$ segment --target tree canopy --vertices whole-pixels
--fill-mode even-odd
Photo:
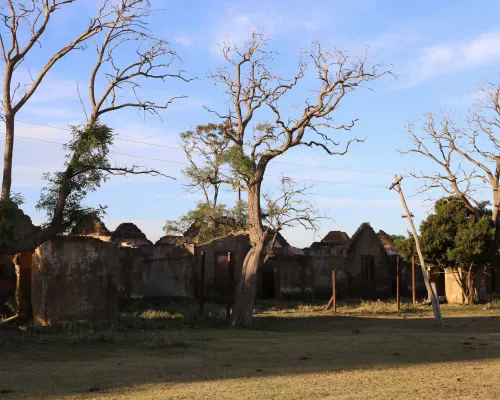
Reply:
[[[443,267],[459,267],[472,266],[476,267],[485,265],[492,261],[495,253],[494,236],[494,228],[491,223],[491,212],[485,208],[484,204],[476,210],[479,220],[474,213],[466,207],[464,203],[455,197],[447,197],[436,201],[434,212],[427,219],[423,221],[420,227],[424,256],[432,265]]]
[[[434,208],[434,212],[423,221],[420,226],[420,236],[424,258],[429,264],[438,267],[454,267],[458,268],[468,266],[478,267],[492,262],[496,252],[494,241],[494,228],[491,222],[491,211],[486,208],[487,203],[482,203],[474,212],[466,207],[464,203],[455,197],[446,197],[437,201]],[[406,261],[410,261],[412,256],[416,256],[416,250],[413,238],[409,235],[408,239],[399,235],[393,237],[401,257]]]

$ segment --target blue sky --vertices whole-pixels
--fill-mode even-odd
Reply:
[[[176,147],[180,132],[215,119],[203,109],[204,105],[215,108],[224,106],[223,93],[206,76],[209,70],[223,64],[217,44],[227,36],[239,44],[248,39],[251,28],[263,28],[273,39],[273,48],[280,52],[275,67],[286,75],[293,73],[299,51],[316,38],[323,44],[341,47],[353,52],[361,52],[367,44],[374,61],[394,68],[397,79],[387,77],[373,84],[373,91],[360,90],[349,95],[337,114],[337,121],[347,122],[354,118],[360,118],[351,136],[343,132],[332,132],[332,137],[343,144],[353,136],[366,138],[365,142],[357,144],[343,157],[329,156],[316,149],[294,149],[276,161],[322,167],[314,168],[273,163],[268,172],[272,175],[285,174],[302,182],[315,183],[311,197],[321,212],[331,218],[322,222],[320,237],[330,230],[345,230],[350,236],[362,222],[369,221],[376,230],[382,229],[390,233],[405,233],[408,227],[396,193],[387,190],[395,174],[415,166],[427,170],[433,167],[418,157],[400,156],[396,150],[408,147],[408,139],[403,129],[406,119],[420,119],[423,113],[442,108],[453,110],[457,118],[463,118],[474,100],[477,83],[483,78],[496,76],[500,59],[500,27],[498,20],[500,5],[499,1],[426,1],[412,2],[372,0],[350,1],[315,1],[313,7],[302,1],[202,1],[180,2],[152,0],[154,8],[161,8],[150,21],[150,27],[158,35],[169,37],[182,60],[175,66],[186,71],[184,75],[200,79],[189,83],[171,81],[149,83],[144,86],[144,96],[159,100],[184,93],[188,98],[176,102],[158,118],[141,116],[130,110],[107,115],[103,120],[123,138]],[[177,180],[139,176],[113,179],[88,199],[88,203],[108,205],[105,221],[111,230],[121,222],[134,222],[154,241],[160,237],[166,220],[175,219],[194,206],[199,196],[183,192],[181,171],[186,158],[178,150],[117,141],[114,152],[172,161],[155,161],[114,154],[112,159],[118,163],[146,165],[178,178]],[[95,57],[90,47],[85,51],[71,54],[51,71],[36,94],[17,116],[19,120],[60,127],[85,121],[75,84],[86,89],[89,69]],[[34,210],[42,186],[41,173],[61,169],[65,157],[60,146],[18,138],[15,145],[13,189],[26,197],[25,211],[37,222],[44,221],[44,215]],[[75,34],[95,8],[98,0],[86,0],[60,11],[43,38],[42,47],[29,57],[18,72],[18,80],[26,81],[29,68],[37,72],[49,53]],[[69,137],[67,131],[17,122],[17,135],[63,142]],[[315,240],[310,232],[295,228],[285,232],[288,242],[303,248]],[[409,197],[408,201],[418,223],[426,214],[428,207],[420,196]],[[417,183],[405,179],[404,188],[409,195],[414,192]],[[237,196],[233,193],[223,193],[223,201],[230,204]],[[265,188],[274,188],[277,178],[270,177],[265,180]],[[293,105],[303,100],[300,94],[286,99]],[[337,170],[333,168],[382,172],[386,174]]]

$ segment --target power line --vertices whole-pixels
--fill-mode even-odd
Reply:
[[[346,182],[338,181],[322,180],[307,178],[296,178],[290,177],[293,179],[307,181],[325,183],[330,183],[344,185],[365,187],[382,188],[387,189],[387,187],[383,185],[375,185]],[[149,160],[169,163],[173,163],[183,165],[191,165],[188,163],[179,161],[169,160],[159,158],[147,157],[138,155],[122,153],[113,151],[110,151],[110,153],[117,155],[132,157]],[[17,138],[53,144],[64,146],[64,143],[42,139],[34,138],[20,135],[16,135]],[[266,174],[266,176],[281,178],[279,175]],[[5,135],[5,132],[0,132],[0,134]]]
[[[332,167],[324,166],[319,166],[307,164],[290,163],[277,161],[273,161],[274,164],[277,164],[310,168],[334,170],[348,172],[368,173],[372,174],[393,175],[392,172],[377,171],[369,170],[363,170],[343,168]],[[173,146],[154,143],[120,138],[115,136],[115,140],[132,143],[145,145],[163,148],[167,148],[182,151],[182,147],[178,146]],[[18,122],[38,126],[67,131],[71,131],[70,129],[63,127],[53,126],[29,121],[21,120],[15,120]]]

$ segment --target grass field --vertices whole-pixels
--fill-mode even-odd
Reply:
[[[467,307],[442,306],[446,326],[440,330],[434,324],[429,307],[406,308],[396,313],[392,304],[377,302],[340,307],[336,316],[317,306],[300,306],[293,308],[265,308],[256,315],[254,330],[232,329],[216,318],[219,312],[213,306],[212,319],[196,321],[179,307],[163,306],[140,311],[136,317],[124,315],[118,328],[101,330],[68,326],[64,331],[18,330],[0,330],[0,399],[231,399],[308,399],[321,398],[344,399],[415,399],[419,398],[450,399],[500,399],[500,303]]]

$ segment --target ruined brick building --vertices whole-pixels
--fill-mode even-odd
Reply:
[[[319,242],[315,242],[308,248],[303,250],[313,259],[314,282],[313,289],[316,297],[329,298],[332,290],[331,273],[334,269],[337,274],[337,292],[339,297],[366,298],[388,298],[394,296],[396,292],[396,274],[397,250],[390,236],[383,231],[375,232],[369,223],[362,223],[350,239],[346,232],[336,231],[331,231]],[[400,260],[402,295],[407,295],[411,293],[411,267]],[[426,294],[421,271],[416,272],[416,289],[420,295]]]
[[[60,236],[42,245],[33,253],[23,254],[18,259],[25,302],[30,303],[35,320],[44,326],[67,320],[113,321],[118,318],[118,299],[143,297],[206,298],[226,301],[234,295],[244,258],[250,247],[249,237],[244,233],[234,234],[203,244],[180,244],[176,237],[165,236],[153,245],[139,228],[131,223],[123,223],[112,233],[101,223],[95,223],[79,231],[80,235]],[[307,300],[330,298],[332,289],[332,271],[336,270],[338,298],[388,298],[395,295],[397,250],[390,236],[383,231],[375,232],[369,223],[362,223],[352,237],[341,231],[331,231],[321,240],[304,249],[294,248],[281,236],[273,249],[274,257],[260,268],[258,283],[258,295],[264,299]],[[0,268],[0,288],[5,299],[16,287],[14,268],[9,259],[3,259]],[[400,261],[402,296],[410,296],[412,288],[411,265]],[[420,297],[426,294],[421,271],[416,268],[416,290]],[[453,301],[451,289],[446,294]]]

